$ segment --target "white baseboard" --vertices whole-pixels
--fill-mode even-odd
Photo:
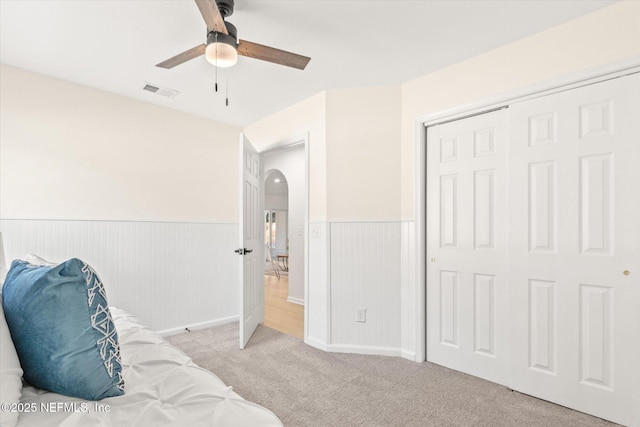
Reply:
[[[399,348],[372,346],[349,345],[339,344],[331,344],[327,346],[326,351],[330,352],[341,353],[361,354],[366,355],[378,355],[387,356],[400,357],[402,352]]]
[[[239,321],[239,316],[231,316],[229,317],[191,324],[156,332],[163,337],[167,337],[185,332],[187,328],[191,331],[200,330],[215,326]]]
[[[305,344],[306,344],[310,346],[323,351],[328,351],[327,346],[327,344],[315,338],[311,337],[308,337],[304,339]]]
[[[421,361],[416,360],[416,356],[415,352],[413,352],[406,350],[402,349],[404,350],[401,350],[401,357],[408,360],[418,362],[423,362]]]
[[[287,302],[298,304],[301,305],[304,305],[304,300],[302,299],[289,296],[288,295]]]

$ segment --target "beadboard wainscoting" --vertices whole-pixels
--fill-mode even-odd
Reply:
[[[418,345],[416,337],[422,332],[418,326],[416,320],[420,311],[419,297],[416,291],[416,279],[417,257],[418,251],[417,244],[416,225],[415,221],[401,221],[401,252],[400,256],[401,272],[401,276],[400,280],[401,286],[401,315],[400,319],[401,325],[401,341],[402,357],[411,360],[422,362],[423,360],[416,360],[416,346]]]
[[[305,343],[322,350],[326,351],[330,338],[329,320],[330,316],[330,300],[329,275],[330,269],[329,234],[330,224],[326,222],[309,222],[308,255],[308,278],[307,305],[305,309]]]
[[[141,319],[143,323],[166,335],[182,331],[186,328],[200,328],[237,320],[239,303],[237,255],[233,253],[238,241],[238,224],[224,223],[129,222],[124,221],[2,219],[0,223],[8,263],[30,252],[52,261],[62,261],[72,257],[82,258],[95,268],[105,285],[110,305],[123,308]]]
[[[331,222],[330,227],[330,260],[331,340],[328,350],[373,354],[401,356],[400,286],[401,276],[401,224],[398,220],[391,222]],[[366,309],[366,322],[357,321],[357,309]]]

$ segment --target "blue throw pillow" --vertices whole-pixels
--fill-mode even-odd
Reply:
[[[24,373],[24,379],[33,386],[69,396],[92,400],[96,400],[124,394],[124,385],[117,333],[107,304],[104,286],[93,269],[81,260],[74,258],[54,267],[33,265],[21,260],[14,261],[7,275],[3,290],[3,306],[7,323]]]

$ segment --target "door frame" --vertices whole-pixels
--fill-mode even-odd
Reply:
[[[597,83],[619,77],[640,72],[640,54],[629,58],[536,83],[477,101],[456,106],[424,115],[415,117],[415,172],[414,195],[415,241],[415,279],[414,283],[416,319],[413,324],[415,337],[414,360],[418,362],[426,361],[426,285],[426,250],[427,246],[426,223],[426,159],[427,127],[453,120],[457,120],[520,102]],[[408,259],[403,261],[403,265],[411,265]]]
[[[307,340],[309,323],[308,319],[309,315],[309,273],[309,221],[310,211],[309,206],[310,196],[309,192],[310,188],[309,169],[309,132],[287,139],[270,144],[257,151],[261,158],[261,163],[265,154],[271,154],[286,150],[300,145],[304,145],[305,169],[304,173],[305,177],[305,182],[304,187],[305,191],[304,210],[304,243],[303,247],[304,251],[304,270],[303,274],[304,304],[304,321],[303,341]],[[264,295],[261,303],[264,305]]]

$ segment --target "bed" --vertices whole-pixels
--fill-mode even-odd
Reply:
[[[124,395],[96,401],[87,401],[37,389],[28,385],[23,386],[18,427],[53,426],[200,426],[282,426],[280,420],[270,411],[241,397],[212,373],[199,367],[187,356],[150,329],[142,325],[138,319],[122,310],[110,307],[120,340],[124,378],[126,390]]]
[[[278,418],[270,411],[254,403],[245,400],[234,392],[212,373],[194,364],[188,356],[168,343],[160,336],[141,324],[138,319],[122,310],[112,307],[111,312],[119,334],[126,391],[124,395],[96,401],[86,401],[36,389],[28,385],[23,387],[21,403],[37,409],[33,412],[21,412],[17,426],[24,427],[49,425],[76,426],[237,426],[283,426]]]

